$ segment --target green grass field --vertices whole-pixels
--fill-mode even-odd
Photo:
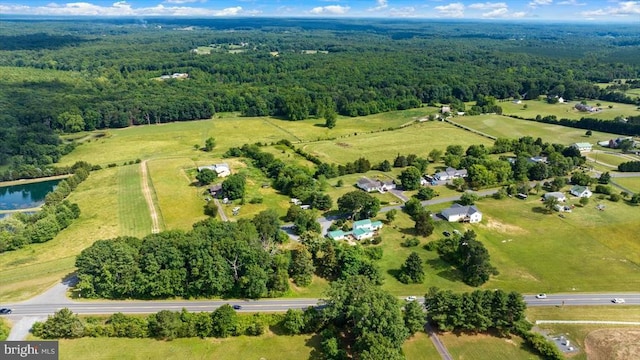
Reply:
[[[564,118],[578,120],[583,117],[588,117],[606,120],[612,120],[618,116],[626,117],[631,116],[640,115],[640,112],[635,105],[618,103],[596,100],[591,100],[586,103],[590,106],[596,106],[599,102],[602,111],[595,113],[581,112],[575,109],[576,101],[571,101],[567,103],[549,104],[545,101],[541,100],[525,100],[520,104],[515,104],[512,102],[500,102],[499,104],[503,109],[503,114],[508,115],[514,115],[526,118],[534,118],[538,115],[545,116],[550,115],[554,115],[559,119]],[[523,105],[527,105],[526,110]]]
[[[624,162],[632,161],[631,159],[623,156],[610,153],[585,153],[586,157],[590,160],[596,160],[602,163],[615,166],[615,168],[611,168],[611,171],[617,170],[618,165]]]
[[[413,336],[405,341],[402,348],[407,360],[437,359],[441,357],[440,356],[436,349],[431,340],[426,333],[422,332],[418,332]]]
[[[75,257],[83,249],[89,246],[96,240],[112,238],[121,235],[120,217],[118,200],[119,184],[119,168],[111,168],[93,172],[69,197],[69,200],[78,204],[81,210],[80,218],[75,221],[52,240],[42,244],[32,244],[18,250],[4,253],[0,256],[0,301],[13,301],[25,299],[43,291],[68,274],[75,270]]]
[[[318,157],[323,161],[344,164],[365,156],[373,165],[385,160],[393,161],[397,154],[415,154],[424,158],[434,148],[444,150],[448,144],[459,144],[465,148],[473,144],[492,145],[491,140],[442,122],[423,122],[395,131],[381,132],[365,135],[360,134],[334,140],[321,141],[303,145],[304,150]]]
[[[239,359],[292,360],[308,359],[319,342],[319,337],[307,335],[291,336],[277,336],[273,334],[268,334],[260,337],[250,337],[244,336],[222,339],[201,339],[197,338],[177,339],[169,342],[150,339],[98,338],[85,338],[73,340],[60,340],[60,359],[90,359],[94,360],[129,359],[133,360],[152,359],[178,360],[191,359],[202,359],[231,360]]]
[[[142,195],[140,165],[137,164],[119,167],[118,176],[118,209],[120,217],[120,232],[122,235],[142,237],[150,233],[152,225],[148,206]]]
[[[543,359],[527,350],[523,347],[523,340],[517,337],[505,338],[501,338],[483,334],[472,335],[447,333],[439,336],[442,341],[454,359],[494,360],[503,360],[520,359],[524,360]]]
[[[640,192],[640,178],[614,178],[613,181],[617,184],[635,192]]]
[[[565,127],[557,125],[541,123],[525,120],[521,120],[499,115],[486,114],[486,115],[456,117],[452,121],[471,128],[497,137],[512,138],[517,138],[525,136],[539,137],[548,142],[564,144],[568,145],[577,142],[588,142],[593,143],[618,137],[620,135],[598,132],[593,132],[591,137],[585,136],[585,130]]]

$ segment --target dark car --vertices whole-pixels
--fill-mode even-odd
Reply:
[[[242,309],[242,306],[240,305],[236,305],[238,304],[234,305],[233,306],[232,305],[233,309],[238,310]]]
[[[8,308],[3,308],[1,309],[0,310],[0,314],[11,314],[12,312],[12,310]]]
[[[445,230],[442,234],[446,237],[448,237],[452,234],[450,232],[446,231]]]

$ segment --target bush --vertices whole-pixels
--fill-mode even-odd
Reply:
[[[621,195],[614,193],[610,195],[609,198],[610,201],[617,202],[621,200]]]
[[[249,203],[252,204],[259,204],[263,203],[263,198],[261,197],[255,197],[251,199],[250,199]]]
[[[420,244],[420,240],[418,238],[414,237],[407,239],[403,242],[402,241],[401,246],[406,247],[414,247],[419,245]]]
[[[373,244],[376,245],[381,243],[382,242],[382,238],[381,236],[377,236],[375,237],[371,240],[372,245]]]
[[[109,167],[107,168],[112,168],[117,166],[117,164],[113,163],[111,163],[107,165]]]

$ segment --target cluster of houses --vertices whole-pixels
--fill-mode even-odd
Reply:
[[[226,177],[230,175],[231,173],[229,165],[225,163],[221,163],[219,164],[215,164],[211,165],[201,166],[197,168],[198,172],[200,172],[205,169],[207,169],[216,172],[218,178],[219,177]]]
[[[579,103],[578,102],[575,106],[575,109],[582,112],[591,112],[591,113],[600,111],[600,109],[599,108],[590,106],[585,104]]]
[[[598,145],[605,147],[612,148],[614,149],[620,147],[620,146],[623,142],[624,141],[632,141],[634,147],[638,145],[638,142],[634,141],[632,137],[619,137],[617,138],[598,142]]]
[[[586,186],[574,185],[569,191],[570,194],[576,197],[581,198],[589,198],[594,194]],[[560,192],[548,192],[543,195],[543,200],[550,198],[555,198],[561,203],[565,203],[567,199],[564,193]],[[568,206],[563,204],[557,204],[554,206],[556,211],[563,212],[571,212],[572,206]]]

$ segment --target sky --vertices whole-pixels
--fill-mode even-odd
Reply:
[[[112,16],[135,17],[168,16],[201,17],[245,17],[250,16],[273,17],[368,18],[421,18],[444,19],[501,19],[514,20],[617,21],[631,22],[640,24],[640,1],[612,0],[513,0],[491,1],[455,0],[127,0],[123,1],[105,0],[64,1],[58,0],[0,0],[0,17],[10,15],[65,16]]]

